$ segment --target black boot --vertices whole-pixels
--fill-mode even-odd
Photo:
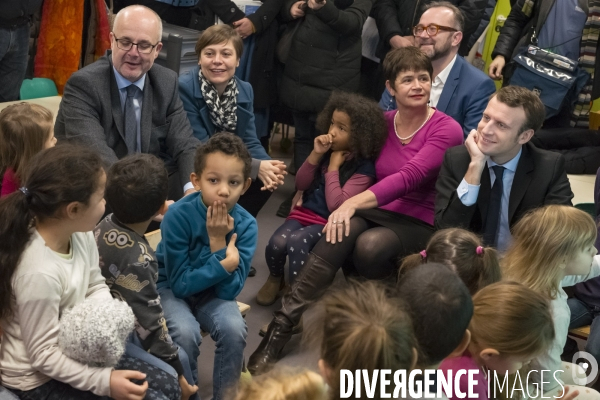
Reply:
[[[333,281],[339,267],[330,264],[311,252],[307,261],[291,289],[282,299],[282,306],[280,310],[276,311],[267,331],[259,346],[249,358],[248,369],[252,375],[258,375],[268,372],[278,360],[285,345],[293,335],[293,328],[299,323],[303,313],[312,302],[318,300]]]

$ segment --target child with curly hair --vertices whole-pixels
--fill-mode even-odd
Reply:
[[[277,229],[270,239],[265,251],[266,261],[270,271],[268,279],[257,295],[257,303],[265,306],[273,304],[285,285],[284,272],[285,258],[289,256],[289,280],[291,285],[305,262],[310,251],[319,240],[330,213],[339,207],[345,200],[368,189],[375,181],[375,170],[374,161],[378,155],[386,138],[387,132],[385,120],[376,103],[359,95],[334,91],[317,120],[317,130],[325,133],[315,138],[313,150],[296,174],[296,188],[302,193],[302,205],[294,208],[282,226]]]

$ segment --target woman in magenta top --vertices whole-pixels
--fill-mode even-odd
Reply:
[[[281,310],[277,311],[261,344],[250,358],[248,368],[252,374],[265,372],[276,362],[295,325],[299,323],[302,313],[311,302],[319,298],[331,283],[340,267],[346,272],[370,279],[388,279],[396,275],[396,263],[399,258],[423,249],[433,231],[435,184],[446,149],[462,144],[463,135],[461,126],[450,117],[428,106],[433,70],[430,59],[415,46],[390,51],[383,62],[387,88],[395,98],[399,110],[386,113],[388,136],[376,164],[376,183],[369,189],[347,200],[329,216],[325,236],[317,243],[291,289],[283,298]]]

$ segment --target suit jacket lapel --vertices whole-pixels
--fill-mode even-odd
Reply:
[[[456,60],[451,70],[443,89],[436,108],[444,112],[447,110],[450,101],[458,85],[458,81],[462,65],[460,58],[457,54]]]
[[[143,93],[143,99],[140,124],[140,130],[141,152],[146,153],[149,151],[152,127],[153,97],[152,88],[149,71],[146,76]]]
[[[111,93],[111,99],[112,115],[114,123],[119,134],[125,143],[123,115],[121,107],[121,100],[114,73],[112,65],[112,61],[110,61]]]
[[[204,126],[212,128],[207,132],[209,137],[212,136],[216,128],[214,126],[211,119],[209,114],[208,107],[203,97],[200,87],[199,78],[197,78],[198,74],[199,67],[196,67],[195,71],[196,71],[195,75],[193,88],[193,95],[197,102],[200,110],[199,114]]]
[[[513,181],[509,198],[509,205],[508,216],[509,222],[512,222],[513,217],[527,190],[531,181],[531,173],[534,169],[533,161],[529,152],[528,143],[522,147],[523,151],[519,160]]]

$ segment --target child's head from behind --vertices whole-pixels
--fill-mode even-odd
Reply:
[[[425,250],[419,253],[408,256],[402,260],[399,273],[400,277],[409,270],[413,268],[419,268],[422,264],[430,262],[443,264],[459,275],[473,296],[480,289],[501,279],[501,275],[497,252],[494,248],[483,247],[481,239],[476,235],[468,231],[457,228],[451,228],[438,231],[430,239]]]
[[[331,388],[331,393],[339,396],[340,370],[345,369],[353,371],[357,369],[365,369],[372,373],[374,369],[411,370],[415,361],[415,349],[416,345],[410,317],[405,310],[404,303],[383,285],[370,281],[362,283],[352,283],[346,288],[331,293],[321,300],[317,309],[319,313],[312,329],[307,329],[307,335],[320,341],[321,357],[319,364],[322,373]]]
[[[54,135],[54,122],[52,113],[43,106],[24,102],[7,107],[0,112],[0,169],[11,168],[17,177],[22,178],[26,167],[33,156],[42,150],[53,146],[56,142]]]
[[[419,344],[419,353],[418,366],[422,368],[429,368],[437,365],[445,358],[454,352],[461,353],[468,343],[469,335],[467,330],[473,311],[473,305],[470,293],[460,278],[446,266],[441,264],[429,263],[407,271],[402,277],[397,286],[397,293],[406,303],[413,322],[415,336]]]
[[[279,368],[266,374],[253,378],[247,382],[242,383],[234,400],[328,400],[327,388],[322,378],[317,373],[306,370],[298,370],[298,371]]]
[[[597,233],[597,229],[594,221],[589,214],[570,206],[556,205],[550,205],[532,211],[524,216],[512,229],[513,242],[502,261],[503,275],[509,279],[521,282],[532,289],[554,299],[559,288],[560,282],[565,275],[584,275],[589,273],[593,258],[597,252],[594,246]]]
[[[533,358],[544,352],[553,341],[555,333],[549,302],[544,296],[519,283],[510,281],[504,281],[487,286],[481,290],[473,297],[474,311],[469,329],[472,335],[469,347],[471,354],[489,369],[504,374],[508,371],[508,375],[514,373]]]
[[[229,211],[233,208],[242,194],[247,190],[251,183],[250,173],[251,167],[251,157],[245,145],[241,139],[233,134],[222,132],[214,135],[204,144],[198,147],[195,157],[194,171],[191,175],[191,180],[196,190],[202,191],[202,200],[206,206],[211,206],[216,202],[224,203]]]
[[[168,175],[163,161],[150,154],[135,154],[124,158],[118,161],[111,166],[107,174],[107,178],[105,198],[118,221],[127,224],[141,223],[149,221],[164,207],[168,194]]]
[[[336,91],[332,93],[325,107],[318,116],[316,124],[317,130],[322,134],[331,134],[333,142],[331,149],[335,151],[349,151],[365,159],[373,159],[377,157],[387,136],[387,126],[381,110],[375,102],[357,94]]]
[[[102,162],[98,154],[90,149],[63,144],[43,151],[34,156],[29,164],[20,190],[0,200],[0,239],[0,313],[0,317],[10,315],[11,277],[30,238],[32,225],[39,227],[40,224],[53,223],[59,228],[70,232],[87,232],[93,229],[104,213],[104,188],[106,180]]]

